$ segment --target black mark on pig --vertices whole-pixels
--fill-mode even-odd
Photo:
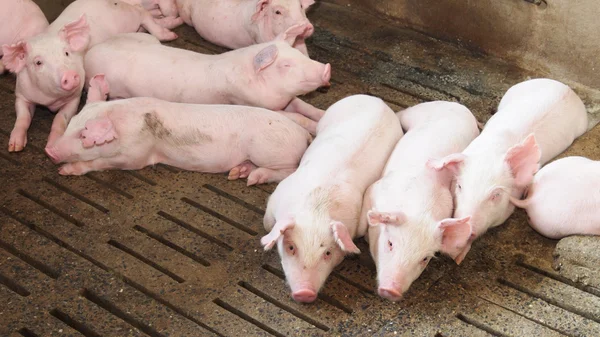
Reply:
[[[147,130],[154,138],[173,144],[175,146],[187,146],[196,145],[213,141],[212,137],[197,130],[191,129],[189,126],[182,130],[177,130],[175,133],[171,130],[164,126],[163,122],[157,116],[156,112],[149,112],[144,114],[144,126],[143,130]]]

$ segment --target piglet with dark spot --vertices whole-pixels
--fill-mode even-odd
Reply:
[[[135,98],[103,102],[108,86],[100,74],[90,81],[91,96],[82,111],[71,120],[65,133],[53,145],[46,148],[46,153],[56,163],[65,163],[58,172],[63,175],[82,175],[92,171],[115,169],[134,170],[161,163],[187,170],[211,173],[229,172],[229,179],[248,178],[248,185],[280,181],[296,170],[300,160],[312,138],[307,131],[279,113],[260,108],[230,105],[209,105],[174,103],[152,98]]]

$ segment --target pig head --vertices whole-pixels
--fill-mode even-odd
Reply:
[[[256,43],[262,43],[271,41],[291,27],[295,25],[302,24],[306,26],[306,30],[294,38],[292,45],[300,50],[303,54],[308,55],[304,40],[313,34],[314,28],[306,16],[306,11],[314,2],[314,0],[257,0],[255,11],[251,18],[252,24],[256,25],[258,30],[253,37]]]
[[[319,291],[334,268],[343,260],[345,255],[349,253],[361,253],[353,242],[347,227],[343,223],[323,217],[317,220],[316,225],[302,226],[301,220],[308,221],[314,220],[307,217],[306,219],[296,218],[290,218],[277,221],[269,234],[260,239],[265,250],[269,250],[276,244],[280,256],[283,269],[292,292],[292,296],[295,301],[309,303],[315,301]]]
[[[520,198],[524,190],[531,182],[535,173],[539,170],[540,164],[541,152],[535,139],[534,134],[530,134],[519,144],[513,146],[504,154],[493,153],[477,154],[452,154],[434,164],[437,170],[449,170],[455,177],[454,193],[455,197],[455,210],[454,217],[461,218],[469,216],[472,230],[471,237],[460,253],[454,257],[455,261],[460,264],[470,249],[472,242],[490,228],[502,224],[514,212],[514,206],[510,201],[511,196]]]
[[[262,84],[267,88],[271,88],[276,85],[278,90],[269,90],[269,92],[278,92],[280,87],[285,90],[287,97],[293,97],[311,92],[322,86],[329,86],[329,81],[331,77],[331,68],[330,64],[325,64],[312,60],[291,46],[296,36],[306,29],[306,25],[298,25],[292,27],[285,32],[279,35],[275,41],[271,43],[263,44],[265,46],[253,57],[253,65],[254,71],[257,77],[257,82]]]
[[[378,295],[392,301],[399,301],[410,286],[421,274],[436,252],[440,251],[449,255],[453,255],[461,247],[465,245],[470,236],[471,231],[469,223],[469,217],[461,219],[448,218],[437,222],[429,216],[409,216],[401,211],[393,212],[380,212],[372,210],[367,213],[369,227],[368,231],[370,250],[377,267]]]
[[[3,62],[8,70],[17,74],[17,95],[21,95],[34,102],[40,104],[45,103],[35,98],[40,96],[49,100],[53,98],[58,99],[80,93],[83,87],[84,72],[83,63],[83,53],[89,42],[89,27],[83,14],[79,19],[64,26],[57,34],[49,33],[44,33],[12,45],[2,45],[4,55]],[[60,106],[48,106],[55,112]]]

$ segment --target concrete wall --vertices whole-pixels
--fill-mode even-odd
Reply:
[[[600,88],[600,1],[595,0],[424,0],[320,0],[354,6],[363,10],[372,11],[387,15],[398,20],[401,24],[439,38],[460,43],[470,48],[500,57],[528,69],[544,72],[557,79],[574,81],[590,87]],[[526,1],[543,2],[539,6]]]

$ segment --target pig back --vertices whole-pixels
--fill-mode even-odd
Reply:
[[[366,95],[354,95],[337,102],[327,110],[317,126],[317,136],[304,155],[300,164],[300,169],[307,165],[316,174],[320,174],[323,181],[338,180],[351,181],[353,185],[362,195],[367,187],[380,177],[383,167],[393,148],[403,133],[398,120],[394,113],[381,99]]]
[[[479,131],[476,119],[469,109],[459,103],[440,101],[435,101],[416,105],[397,113],[402,127],[406,133],[396,145],[384,169],[384,175],[401,167],[417,166],[420,171],[429,159],[439,159],[453,153],[461,152],[479,135]]]
[[[481,135],[468,147],[467,152],[474,152],[478,151],[504,153],[511,147],[523,141],[530,133],[534,133],[537,142],[542,154],[540,164],[543,165],[551,159],[565,150],[572,144],[573,140],[585,132],[588,125],[588,116],[584,105],[580,98],[567,86],[557,81],[546,79],[535,79],[520,83],[510,88],[503,97],[498,107],[498,111],[487,123]]]

